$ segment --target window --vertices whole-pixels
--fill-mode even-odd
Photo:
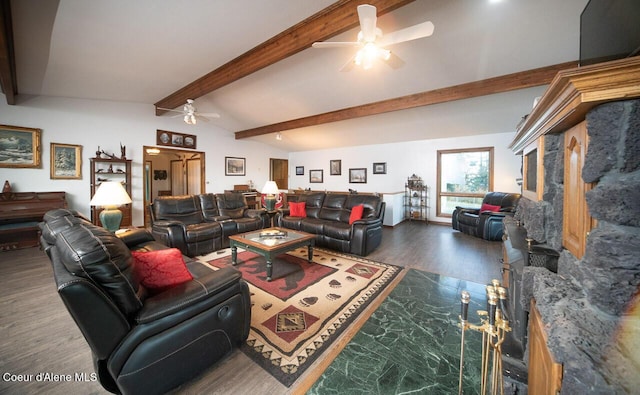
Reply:
[[[480,207],[484,195],[493,189],[493,147],[452,150],[438,150],[438,157],[437,168],[438,173],[436,206],[438,216],[446,217],[451,215],[456,206],[471,207]]]

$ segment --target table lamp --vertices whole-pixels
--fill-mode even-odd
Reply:
[[[280,193],[277,185],[275,181],[267,181],[262,189],[261,193],[266,195],[265,200],[265,204],[267,211],[274,211],[276,202],[276,195]]]
[[[112,233],[119,229],[122,218],[122,213],[118,208],[119,206],[132,203],[130,196],[128,195],[121,182],[111,181],[102,182],[99,186],[90,202],[90,206],[100,206],[104,209],[99,213],[99,218],[103,226]]]

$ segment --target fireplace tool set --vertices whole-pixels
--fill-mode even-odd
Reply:
[[[506,332],[511,331],[507,313],[507,290],[501,286],[499,281],[494,279],[491,284],[486,286],[487,311],[477,311],[481,321],[481,325],[473,325],[468,322],[468,309],[471,295],[466,291],[461,291],[461,312],[460,319],[461,337],[460,360],[459,395],[462,395],[462,387],[464,356],[464,343],[465,331],[469,329],[482,333],[481,382],[480,394],[485,395],[490,386],[491,395],[504,394],[502,367],[502,344],[505,338]],[[491,360],[491,372],[488,371]]]

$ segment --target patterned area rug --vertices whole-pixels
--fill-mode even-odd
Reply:
[[[278,257],[273,263],[273,281],[266,282],[266,262],[263,257],[248,251],[239,252],[237,268],[243,273],[243,277],[250,285],[252,308],[251,330],[246,343],[242,348],[243,352],[251,358],[286,386],[290,386],[330,345],[391,282],[403,268],[315,248],[313,263],[307,261],[307,248],[301,248]],[[224,254],[213,253],[199,259],[215,269],[230,265],[231,259],[228,249]]]

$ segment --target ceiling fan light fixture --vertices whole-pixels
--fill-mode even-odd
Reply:
[[[193,104],[195,100],[191,99],[187,99],[187,103],[183,106],[183,111],[186,113],[191,114],[195,113],[196,110]]]
[[[345,47],[357,47],[359,49],[355,55],[340,71],[348,71],[352,65],[361,66],[366,70],[372,68],[373,64],[376,59],[387,61],[391,59],[391,52],[383,47],[431,36],[434,30],[434,26],[432,22],[428,21],[389,33],[385,36],[383,36],[381,29],[376,26],[377,20],[377,11],[375,6],[367,4],[361,4],[357,6],[357,11],[361,29],[357,36],[357,41],[337,42],[325,41],[327,42],[314,42],[311,47],[318,48]],[[394,61],[387,63],[393,68],[397,68],[401,66],[401,59],[394,55]]]
[[[197,122],[195,115],[192,113],[191,114],[187,114],[183,117],[185,123],[191,125],[195,125]]]
[[[389,50],[377,47],[374,43],[370,42],[370,43],[365,44],[365,46],[358,51],[355,57],[354,61],[357,66],[362,66],[366,70],[370,69],[373,65],[374,60],[378,59],[387,60],[390,58],[391,53]]]
[[[174,118],[182,117],[184,122],[190,125],[194,125],[197,123],[197,119],[207,122],[210,119],[207,117],[218,118],[221,116],[216,113],[199,113],[195,107],[193,99],[187,99],[186,103],[182,106],[182,110],[171,109],[167,108],[156,107],[156,111],[161,110],[171,112],[176,112],[181,114],[173,116],[171,117]]]

